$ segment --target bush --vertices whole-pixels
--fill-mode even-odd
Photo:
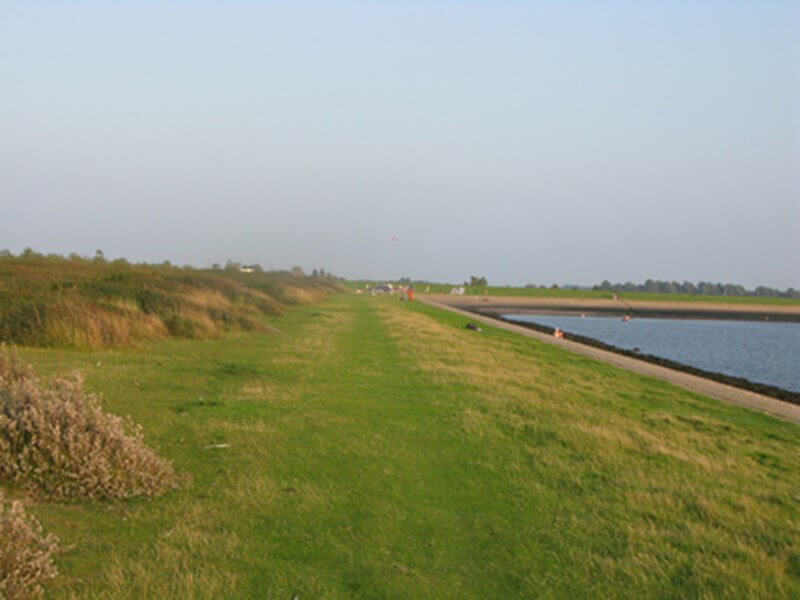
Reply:
[[[0,476],[50,498],[76,499],[80,498],[97,499],[160,495],[173,487],[174,473],[170,464],[144,444],[141,429],[130,420],[103,412],[97,396],[83,394],[79,377],[69,378],[59,377],[46,381],[39,379],[13,355],[0,348]]]
[[[253,329],[263,316],[282,315],[284,305],[315,301],[341,289],[333,279],[313,278],[283,272],[242,272],[237,268],[224,271],[173,267],[168,265],[128,264],[124,262],[41,255],[29,250],[19,257],[0,253],[0,340],[25,345],[89,348],[127,345],[171,336],[197,339],[214,337],[232,329]]]
[[[165,317],[164,322],[170,334],[176,337],[191,338],[199,338],[196,323],[192,319],[176,314]]]
[[[42,582],[56,576],[57,572],[52,559],[57,550],[57,539],[51,534],[43,536],[42,527],[34,517],[26,514],[20,502],[13,502],[8,510],[5,507],[0,493],[0,597],[10,600],[40,595],[42,591]]]

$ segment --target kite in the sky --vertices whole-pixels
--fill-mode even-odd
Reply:
[[[394,242],[399,242],[399,239],[394,235],[390,235],[389,237],[389,241]]]

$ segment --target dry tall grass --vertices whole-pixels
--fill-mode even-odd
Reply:
[[[71,499],[80,498],[97,499],[160,495],[172,488],[175,476],[170,463],[161,458],[144,443],[141,429],[127,417],[123,418],[103,412],[97,397],[82,391],[79,377],[70,378],[59,377],[46,381],[39,379],[13,355],[2,348],[0,352],[0,476],[47,497]]]
[[[41,525],[33,516],[27,514],[20,502],[13,502],[7,510],[4,504],[2,494],[0,494],[0,598],[11,600],[37,596],[42,593],[42,582],[57,576],[57,571],[52,559],[57,550],[58,541],[51,533],[44,537]]]
[[[237,268],[204,270],[168,265],[132,265],[124,261],[87,260],[76,257],[44,256],[28,251],[19,257],[0,254],[0,340],[24,345],[89,348],[127,345],[171,336],[197,339],[210,338],[232,329],[255,330],[262,328],[262,316],[279,315],[286,304],[301,304],[317,300],[340,288],[334,279],[309,277],[285,272],[240,272]]]

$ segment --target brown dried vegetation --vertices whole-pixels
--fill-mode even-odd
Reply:
[[[0,352],[0,476],[46,497],[64,499],[98,499],[161,495],[173,487],[174,473],[170,463],[161,458],[144,443],[141,429],[129,419],[103,412],[97,396],[82,392],[80,377],[57,377],[46,381],[37,377],[13,355],[3,348]]]
[[[314,278],[286,272],[240,272],[238,268],[205,270],[168,265],[131,264],[121,260],[108,262],[101,258],[90,260],[77,257],[44,256],[27,250],[18,257],[0,253],[0,340],[28,346],[95,348],[136,344],[141,341],[178,337],[197,339],[213,338],[229,330],[265,330],[262,317],[281,314],[286,304],[302,304],[317,300],[340,288],[333,278]]]
[[[5,508],[2,494],[0,494],[0,598],[11,600],[36,596],[42,593],[42,582],[57,576],[57,571],[52,559],[57,550],[58,540],[51,534],[44,537],[41,526],[34,517],[26,513],[21,503],[13,501],[9,508]]]

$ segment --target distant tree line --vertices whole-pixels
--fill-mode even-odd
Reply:
[[[246,264],[236,261],[228,260],[224,267],[225,271],[242,271],[262,273],[266,271],[259,263]],[[310,277],[334,280],[341,280],[342,278],[338,277],[331,272],[327,271],[323,268],[314,268]],[[297,277],[305,277],[305,272],[301,266],[292,266],[288,272]],[[216,262],[212,264],[212,270],[219,270],[223,268],[219,263]]]
[[[329,278],[336,279],[337,277],[330,272],[325,270],[324,268],[314,268],[312,271],[312,277],[319,278]]]
[[[486,277],[472,275],[468,281],[464,281],[463,286],[488,286],[488,282]],[[402,285],[412,285],[412,278],[405,276],[400,278],[396,281]],[[416,283],[418,284],[437,285],[441,285],[441,282],[437,282],[424,280],[417,280]]]
[[[47,260],[60,263],[66,260],[77,262],[90,261],[99,265],[105,264],[119,266],[131,266],[131,263],[122,257],[109,261],[101,249],[97,249],[93,257],[87,257],[72,253],[66,257],[56,254],[44,254],[36,252],[29,247],[23,250],[17,257],[7,249],[0,249],[0,259],[18,259],[36,261]],[[223,266],[218,262],[212,263],[211,269],[215,271],[267,273],[266,269],[258,263],[244,263],[228,259]],[[323,268],[314,268],[310,276],[331,281],[342,281],[344,279]],[[166,260],[156,264],[152,264],[148,266],[158,266],[166,268],[192,270],[196,268],[188,264],[181,267],[173,265],[170,261]],[[299,266],[292,266],[289,271],[270,271],[274,273],[288,273],[296,277],[306,277],[303,268]],[[140,267],[149,263],[138,263]]]
[[[467,286],[488,286],[488,282],[486,277],[472,275],[468,281],[464,281],[462,285]],[[397,282],[402,285],[408,285],[412,284],[412,278],[406,276],[398,278]],[[417,284],[441,285],[441,282],[422,280],[418,280]]]
[[[480,277],[472,275],[469,281],[465,281],[464,284],[466,286],[488,286],[487,278],[482,276]]]
[[[688,281],[681,283],[674,281],[665,281],[648,279],[642,284],[635,284],[629,281],[625,283],[612,283],[606,280],[591,289],[618,292],[645,292],[669,294],[676,293],[699,295],[776,297],[800,299],[800,291],[790,287],[785,291],[765,286],[759,286],[752,290],[747,290],[743,285],[727,283],[715,283],[703,281],[696,284]]]

